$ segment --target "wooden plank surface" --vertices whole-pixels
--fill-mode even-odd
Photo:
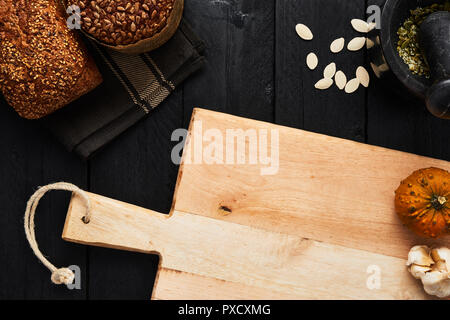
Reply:
[[[357,0],[338,1],[334,0],[304,0],[298,1],[282,0],[276,2],[276,46],[275,50],[276,62],[276,79],[275,122],[279,124],[363,142],[365,129],[365,101],[366,89],[361,86],[355,94],[347,94],[333,85],[330,89],[321,91],[314,88],[314,84],[323,77],[323,70],[330,63],[335,62],[338,70],[343,70],[349,79],[354,78],[356,69],[360,65],[364,65],[365,57],[364,50],[352,52],[345,49],[338,54],[332,54],[329,49],[332,41],[343,36],[348,41],[354,37],[360,36],[351,26],[350,21],[354,18],[364,19],[365,13],[365,1]],[[295,32],[296,23],[303,23],[310,27],[315,38],[311,41],[302,41]],[[319,65],[313,72],[306,65],[306,56],[312,51],[319,57]]]
[[[199,75],[195,76],[185,84],[184,97],[184,127],[187,128],[194,107],[201,107],[267,121],[273,121],[274,73],[274,64],[275,18],[274,13],[275,1],[245,0],[206,1],[202,0],[192,0],[186,1],[185,10],[185,16],[192,25],[195,31],[206,43],[206,52],[207,64]]]
[[[243,1],[190,0],[186,2],[185,16],[196,32],[206,43],[207,66],[200,72],[188,79],[175,99],[182,109],[180,113],[172,113],[174,100],[165,101],[153,120],[152,116],[114,142],[93,160],[85,164],[61,148],[55,140],[31,122],[22,120],[1,100],[1,124],[0,165],[2,172],[0,253],[5,261],[0,268],[0,299],[17,298],[147,298],[158,266],[158,257],[74,245],[58,240],[67,198],[58,192],[45,200],[37,216],[39,242],[44,252],[61,264],[80,264],[83,276],[82,291],[70,291],[48,283],[48,271],[37,261],[23,238],[22,217],[26,199],[37,186],[59,180],[66,180],[93,191],[163,212],[169,212],[177,168],[166,160],[170,147],[167,141],[168,133],[174,126],[187,128],[193,108],[199,106],[300,128],[446,160],[450,160],[450,150],[447,139],[450,134],[448,122],[434,118],[425,111],[422,104],[393,95],[390,87],[373,80],[367,92],[367,101],[362,96],[362,87],[356,95],[346,95],[334,89],[319,93],[312,85],[317,73],[308,71],[304,65],[305,54],[310,50],[318,52],[322,60],[328,59],[327,50],[331,38],[340,35],[349,38],[355,35],[348,27],[327,28],[327,24],[320,24],[322,16],[336,25],[345,24],[350,19],[364,14],[364,0],[285,0]],[[293,28],[301,19],[313,26],[316,36],[313,43],[306,44],[298,38]],[[364,52],[352,53],[344,52],[336,57],[336,61],[350,72],[353,65],[352,59],[360,62]],[[233,17],[240,11],[245,16],[243,23]],[[86,249],[91,252],[85,260]],[[270,91],[271,80],[274,90]]]
[[[176,142],[171,142],[171,134],[176,129],[182,127],[183,110],[182,105],[182,87],[168,97],[164,104],[156,109],[148,119],[140,122],[120,137],[95,158],[90,161],[90,190],[111,197],[163,212],[169,212],[177,174],[177,167],[171,160],[171,150]],[[114,299],[118,298],[135,299],[147,299],[150,295],[158,265],[158,257],[146,255],[94,248],[89,248],[89,299]],[[122,274],[118,275],[117,270],[121,270]],[[113,282],[109,279],[120,279]]]
[[[71,203],[63,236],[66,240],[93,245],[149,253],[158,252],[161,256],[161,267],[191,275],[184,286],[192,285],[188,292],[202,287],[191,278],[200,276],[211,282],[218,280],[229,282],[225,287],[241,285],[251,298],[258,298],[262,289],[273,290],[283,298],[318,299],[421,299],[426,297],[419,285],[407,272],[405,262],[409,249],[418,242],[423,242],[404,227],[396,216],[393,204],[393,192],[403,178],[413,170],[424,167],[435,166],[450,169],[450,164],[446,162],[293,129],[196,108],[191,122],[202,121],[203,132],[196,131],[191,123],[190,140],[185,150],[195,150],[195,142],[206,131],[213,128],[225,135],[229,129],[255,130],[270,129],[278,130],[281,141],[279,151],[280,160],[278,173],[272,176],[260,176],[261,165],[211,164],[182,164],[174,198],[173,211],[170,217],[148,210],[92,195],[94,206],[94,221],[86,225],[81,222],[84,209],[75,196]],[[172,275],[163,273],[156,284],[154,298],[179,299],[187,294],[164,286],[173,283],[165,278]],[[383,285],[378,291],[366,288],[367,268],[374,264],[383,271]],[[221,299],[221,287],[210,286],[208,291],[203,291],[203,298]],[[450,245],[448,240],[434,240],[434,244]],[[226,213],[220,210],[226,206]],[[253,287],[257,292],[253,297]]]
[[[201,299],[222,299],[222,288],[226,289],[230,299],[242,298],[242,292],[234,295],[231,289],[237,286],[244,291],[248,299],[260,299],[264,291],[274,291],[269,295],[273,298],[296,299],[428,299],[420,285],[406,271],[405,260],[329,244],[278,232],[274,232],[178,211],[174,211],[170,217],[148,210],[96,195],[90,194],[95,216],[89,224],[84,224],[81,219],[85,212],[83,204],[77,196],[73,196],[62,238],[66,240],[91,245],[148,253],[158,252],[161,256],[161,268],[188,275],[185,282],[184,276],[178,279],[178,284],[172,287],[173,282],[169,282],[170,272],[158,275],[153,295],[155,299],[177,299],[186,298],[191,291],[198,291],[197,297]],[[372,290],[367,287],[367,268],[373,264],[384,270],[380,289]],[[219,286],[213,286],[218,280],[226,283]],[[208,283],[208,290],[204,290],[204,282]],[[199,283],[191,278],[202,278]]]
[[[217,129],[225,136],[226,131],[236,129],[248,130],[275,129],[279,131],[279,171],[274,175],[261,175],[259,170],[267,165],[214,165],[207,164],[182,166],[174,201],[174,209],[289,234],[298,234],[316,240],[403,258],[414,244],[423,240],[406,232],[395,215],[393,198],[400,181],[417,169],[434,166],[450,170],[450,163],[322,135],[280,126],[271,126],[265,123],[197,109],[191,121],[201,121],[203,133],[211,129]],[[193,150],[196,139],[194,131],[187,149]],[[229,209],[225,216],[220,210],[221,206]],[[268,150],[269,156],[275,150]],[[249,159],[247,150],[245,159]]]
[[[1,152],[0,163],[1,190],[0,195],[0,300],[9,299],[39,299],[45,297],[49,299],[86,299],[86,290],[84,286],[79,290],[67,290],[67,288],[54,286],[50,281],[50,275],[47,269],[39,263],[31,250],[25,237],[23,226],[23,217],[27,200],[38,186],[61,180],[70,181],[83,188],[87,187],[86,182],[87,178],[85,165],[74,155],[69,154],[59,143],[33,123],[20,118],[1,98],[0,119],[0,148]],[[76,264],[83,270],[87,269],[85,247],[62,242],[60,238],[60,230],[64,223],[64,215],[70,195],[59,192],[55,192],[43,198],[36,214],[36,237],[42,252],[58,265],[69,265]],[[86,283],[86,272],[81,274],[83,284]]]

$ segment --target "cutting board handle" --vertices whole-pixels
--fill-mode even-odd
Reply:
[[[112,199],[91,193],[86,192],[90,200],[92,208],[92,215],[89,223],[84,223],[83,218],[86,212],[85,205],[80,196],[74,193],[71,199],[62,236],[64,240],[88,245],[92,245],[117,249],[149,253],[161,254],[164,250],[164,240],[171,235],[167,228],[169,215],[164,214]]]

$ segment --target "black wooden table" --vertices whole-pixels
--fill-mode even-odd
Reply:
[[[38,186],[57,181],[68,181],[93,192],[162,212],[169,212],[178,168],[172,163],[170,157],[171,149],[177,142],[171,142],[171,133],[178,128],[187,128],[193,107],[201,107],[344,138],[442,159],[450,160],[450,122],[433,118],[421,104],[395,95],[379,81],[373,81],[368,89],[360,88],[356,93],[348,95],[334,87],[325,91],[316,91],[313,86],[320,77],[322,68],[333,60],[347,75],[352,74],[358,65],[367,65],[365,51],[353,53],[346,51],[332,56],[329,50],[329,42],[343,35],[347,40],[358,35],[350,26],[350,19],[365,17],[366,0],[186,0],[185,16],[198,34],[207,44],[207,66],[174,92],[151,116],[122,135],[93,159],[86,163],[66,151],[55,139],[33,122],[20,119],[3,101],[0,110],[0,177],[1,181],[0,204],[0,299],[64,299],[149,298],[158,263],[158,257],[66,243],[60,239],[69,197],[68,193],[54,192],[43,200],[37,214],[37,237],[43,252],[58,266],[79,265],[82,271],[82,290],[73,290],[51,284],[49,271],[36,259],[26,241],[23,229],[23,215],[27,199]],[[301,41],[293,29],[298,22],[308,24],[316,35],[312,42]],[[311,72],[305,66],[305,57],[311,50],[318,54],[321,69]]]

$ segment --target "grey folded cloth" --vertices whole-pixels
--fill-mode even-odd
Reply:
[[[69,150],[74,152],[83,158],[87,159],[127,129],[146,116],[155,108],[185,79],[204,65],[206,59],[202,54],[205,45],[193,32],[186,22],[182,21],[175,35],[163,46],[149,53],[138,55],[130,55],[119,53],[90,42],[88,45],[104,78],[104,82],[93,91],[67,106],[41,120],[44,126],[50,130]]]

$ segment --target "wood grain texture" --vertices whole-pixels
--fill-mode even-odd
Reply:
[[[235,299],[244,300],[253,299],[260,300],[295,299],[295,296],[274,290],[269,290],[259,287],[241,284],[236,282],[226,281],[218,279],[170,269],[161,268],[158,272],[157,285],[154,289],[152,299],[171,300],[171,299],[194,300],[211,300],[216,298],[217,292],[220,292],[220,299],[228,300]],[[203,290],[198,290],[199,286]]]
[[[365,51],[351,52],[345,49],[337,55],[330,52],[330,45],[333,40],[344,36],[347,44],[353,37],[360,36],[352,27],[350,23],[351,19],[358,18],[363,19],[365,15],[365,1],[357,0],[301,0],[297,1],[285,0],[276,1],[276,40],[275,55],[276,59],[275,68],[276,89],[275,100],[275,122],[279,124],[358,141],[364,142],[366,117],[365,104],[366,89],[361,86],[354,94],[347,94],[339,89],[334,85],[326,90],[316,90],[313,85],[322,78],[324,69],[330,62],[335,62],[338,70],[343,70],[349,80],[355,77],[356,68],[360,65],[365,65]],[[312,31],[315,38],[311,41],[305,41],[299,38],[295,30],[295,26],[298,22],[307,25]],[[319,66],[312,72],[306,65],[306,56],[312,51],[319,57]]]
[[[161,256],[161,268],[189,274],[187,280],[182,277],[174,289],[165,272],[156,281],[155,299],[167,298],[174,299],[186,298],[188,293],[197,290],[197,297],[203,299],[223,299],[221,287],[227,288],[231,299],[241,298],[243,293],[233,294],[230,288],[238,287],[245,291],[248,299],[260,299],[264,291],[274,291],[268,296],[274,298],[295,299],[426,299],[426,295],[418,284],[405,269],[405,260],[319,242],[297,236],[264,230],[183,212],[176,211],[169,217],[158,213],[92,194],[90,194],[96,218],[86,225],[81,220],[85,209],[77,196],[73,197],[63,235],[65,240],[86,244],[147,253],[159,252]],[[376,290],[367,289],[366,282],[368,277],[367,268],[372,265],[377,265],[383,272],[381,289]],[[217,287],[213,286],[218,280],[227,282]],[[193,281],[191,274],[196,278],[202,277],[201,282]],[[204,290],[203,282],[209,283],[208,290]]]
[[[189,278],[183,286],[188,292],[200,288],[199,283],[191,279],[201,275],[209,286],[209,290],[198,294],[205,298],[222,299],[220,287],[231,292],[231,288],[242,286],[249,298],[259,298],[262,290],[274,290],[274,297],[312,299],[421,299],[426,297],[419,285],[406,271],[405,259],[410,248],[421,241],[402,226],[393,209],[393,192],[401,179],[415,169],[429,166],[450,167],[448,162],[418,156],[256,121],[196,108],[192,121],[202,121],[204,131],[214,128],[225,134],[225,129],[277,129],[280,136],[280,171],[272,176],[260,176],[258,165],[232,165],[182,164],[174,198],[173,210],[170,217],[145,209],[92,194],[94,218],[87,226],[81,220],[85,210],[76,196],[72,200],[63,235],[66,240],[87,244],[146,253],[159,253],[161,268],[187,273]],[[163,273],[157,282],[154,297],[176,299],[187,296],[170,286],[174,275]],[[377,265],[383,272],[381,289],[367,290],[367,267]],[[192,125],[187,150],[197,141]],[[230,283],[214,287],[218,279]],[[449,246],[448,239],[434,242]],[[229,208],[227,213],[220,210],[224,207]],[[256,293],[252,295],[253,286]]]
[[[206,53],[207,63],[201,74],[193,78],[185,84],[184,102],[185,114],[184,124],[187,128],[194,107],[201,107],[266,121],[273,121],[274,77],[274,64],[275,18],[274,13],[275,1],[245,0],[229,0],[223,1],[207,0],[193,0],[186,2],[185,11],[186,16],[196,32],[206,43]]]
[[[261,176],[259,165],[187,165],[181,168],[182,175],[178,182],[175,197],[174,209],[216,218],[220,216],[223,220],[290,234],[298,234],[313,239],[402,258],[415,243],[424,241],[404,231],[394,212],[394,192],[401,180],[417,169],[433,166],[450,169],[448,162],[418,156],[303,131],[206,111],[198,109],[193,118],[203,122],[203,132],[213,128],[225,133],[227,129],[255,129],[276,128],[279,132],[279,151],[280,161],[278,173],[272,176]],[[224,216],[219,209],[224,205],[232,212]],[[194,136],[189,141],[196,141]]]
[[[36,190],[37,186],[63,180],[72,182],[83,188],[87,187],[86,182],[87,178],[85,165],[74,156],[66,152],[59,143],[55,141],[46,133],[39,129],[37,125],[21,118],[0,98],[0,149],[2,154],[0,161],[1,190],[0,195],[0,260],[0,300],[19,299],[39,299],[44,297],[48,299],[86,299],[86,291],[84,287],[80,290],[68,290],[64,287],[56,286],[51,283],[49,270],[39,262],[33,253],[25,237],[23,225],[23,221],[26,203],[30,195]],[[64,216],[62,212],[66,211],[70,194],[58,192],[53,192],[43,198],[36,213],[36,236],[41,250],[54,264],[68,266],[74,264],[78,265],[82,270],[86,270],[86,248],[61,241],[60,236],[60,231],[64,223]],[[87,280],[84,271],[81,275],[83,283]]]
[[[146,120],[142,121],[122,135],[96,157],[90,161],[90,190],[105,195],[145,207],[153,208],[161,212],[169,212],[177,174],[177,167],[171,160],[171,150],[175,143],[171,141],[171,134],[176,129],[182,127],[183,112],[182,101],[182,86],[167,98]],[[150,295],[158,265],[158,257],[89,247],[89,299],[147,299]]]
[[[347,39],[356,35],[349,25],[350,18],[363,17],[365,1],[349,0],[284,0],[242,1],[190,0],[186,2],[185,17],[197,33],[206,43],[208,64],[204,69],[187,80],[177,97],[163,103],[157,112],[114,142],[87,165],[66,153],[52,137],[44,133],[34,124],[19,119],[2,99],[1,110],[0,168],[2,179],[0,231],[0,299],[25,298],[59,299],[64,298],[97,299],[126,298],[147,299],[158,265],[157,256],[72,245],[58,239],[67,200],[60,192],[45,198],[38,212],[38,240],[44,252],[60,265],[76,263],[82,267],[82,291],[66,289],[49,283],[47,270],[36,261],[23,236],[22,216],[26,199],[37,186],[60,180],[66,180],[98,193],[163,212],[169,211],[177,170],[168,159],[170,147],[169,132],[175,127],[188,127],[193,107],[199,106],[314,131],[450,161],[450,150],[447,140],[450,128],[446,121],[435,119],[427,113],[422,104],[409,100],[406,95],[395,96],[390,86],[373,80],[367,92],[367,101],[362,96],[361,87],[356,95],[346,95],[333,89],[320,93],[312,87],[319,73],[305,70],[304,58],[309,51],[317,51],[322,62],[329,59],[328,48],[331,39],[341,35]],[[362,51],[355,53],[343,52],[336,57],[336,62],[350,73],[355,66],[354,61],[360,62],[364,55]],[[295,34],[294,27],[300,20],[311,26],[316,35],[313,42],[305,43]],[[244,20],[235,19],[235,13],[244,13]],[[264,290],[263,297],[269,297],[271,290]],[[160,281],[164,280],[164,269],[160,274]],[[270,81],[275,89],[270,93]],[[90,253],[85,260],[86,249]],[[270,98],[274,105],[270,108]]]

